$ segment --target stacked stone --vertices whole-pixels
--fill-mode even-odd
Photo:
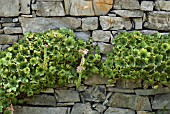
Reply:
[[[108,85],[106,79],[97,75],[95,75],[86,80],[77,90],[74,85],[68,85],[64,87],[60,87],[50,88],[38,95],[36,95],[31,98],[26,102],[25,106],[15,106],[14,114],[170,114],[170,87],[164,87],[156,89],[147,89],[146,84],[143,84],[141,80],[136,81],[130,80],[119,80],[113,85]]]

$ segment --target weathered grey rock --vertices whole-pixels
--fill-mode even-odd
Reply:
[[[170,114],[170,110],[164,109],[163,110],[159,110],[155,113],[158,114]]]
[[[80,86],[76,89],[80,92],[85,91],[87,88],[87,86],[84,86],[82,85]]]
[[[153,34],[157,34],[159,32],[155,30],[141,30],[139,31],[143,34],[148,34],[152,35]]]
[[[100,16],[100,24],[103,30],[109,30],[107,29],[112,30],[116,30],[123,29],[130,30],[132,28],[132,24],[129,18],[115,17],[104,16]]]
[[[136,31],[137,30],[142,29],[143,25],[143,23],[142,18],[133,18],[133,19],[135,26]]]
[[[64,1],[62,0],[36,0],[39,1],[49,2],[53,2]]]
[[[116,17],[116,14],[114,13],[108,13],[108,16],[115,17]]]
[[[14,109],[14,111],[15,109],[14,114],[66,114],[68,109],[67,107],[28,107],[24,106],[24,107],[19,106],[15,106]]]
[[[108,103],[107,102],[107,106],[115,107],[120,108],[129,108],[135,110],[143,111],[144,110],[149,111],[153,110],[151,109],[151,105],[149,101],[149,98],[147,97],[133,95],[129,95],[120,93],[114,93],[111,97]]]
[[[162,95],[156,95],[153,101],[152,106],[153,109],[170,109],[170,94],[164,94]]]
[[[1,18],[0,22],[3,23],[9,23],[13,22],[13,19],[11,18]]]
[[[128,109],[114,108],[109,107],[105,112],[104,114],[135,114],[135,111]]]
[[[2,45],[1,50],[4,50],[11,46],[12,45],[9,45],[5,44],[7,45]]]
[[[140,9],[144,11],[153,11],[154,4],[153,1],[142,1],[141,4],[141,8]]]
[[[163,87],[165,88],[151,89],[144,89],[146,90],[142,89],[136,89],[135,92],[137,95],[152,95],[161,94],[170,93],[170,88],[168,87]]]
[[[55,92],[58,98],[57,97],[57,102],[68,102],[66,103],[75,102],[80,102],[80,100],[79,93],[77,91],[67,90],[55,90]]]
[[[114,9],[140,9],[139,1],[137,0],[115,0],[114,5]]]
[[[15,22],[14,23],[19,21],[19,19],[17,18],[13,18],[13,21],[11,22]]]
[[[96,104],[94,109],[98,111],[99,113],[103,113],[105,111],[107,107],[100,104]]]
[[[42,91],[40,92],[42,93],[44,93],[51,94],[49,93],[53,94],[54,93],[54,89],[52,88],[47,88],[46,90]]]
[[[108,86],[107,91],[112,92],[125,93],[135,93],[135,91],[131,89],[124,89],[111,87],[109,87]]]
[[[99,49],[100,47],[100,52],[104,54],[108,54],[107,53],[112,51],[113,50],[113,46],[111,44],[103,43],[98,43]]]
[[[91,76],[83,82],[84,84],[89,85],[96,85],[107,84],[107,79],[103,77],[99,76],[101,75],[94,74]]]
[[[22,28],[20,27],[4,27],[4,33],[7,34],[13,34],[22,33]]]
[[[3,23],[2,26],[5,27],[20,27],[21,26],[20,23]]]
[[[17,42],[18,38],[18,36],[16,35],[0,35],[0,44],[12,44],[16,42]]]
[[[112,35],[110,31],[96,30],[92,32],[92,39],[95,41],[108,42],[109,42],[112,37]]]
[[[169,27],[170,21],[169,22],[170,16],[170,12],[160,11],[162,12],[156,11],[152,12],[149,12],[148,14],[148,18],[147,16],[148,20],[148,21],[144,23],[144,27],[151,29],[159,30],[170,31],[170,25]]]
[[[122,17],[143,17],[143,11],[139,10],[113,10],[111,11]]]
[[[89,30],[96,30],[98,27],[98,17],[89,17],[85,18],[82,18],[82,29],[86,31]]]
[[[92,34],[88,31],[84,32],[75,32],[76,37],[79,39],[83,39],[84,41],[88,41],[91,35]]]
[[[137,114],[155,114],[155,112],[142,111],[137,111]]]
[[[166,1],[162,0],[161,1],[157,1],[156,4],[156,8],[159,10],[163,10],[170,11],[170,1]]]
[[[19,0],[20,2],[20,7],[21,7],[20,11],[21,9],[20,13],[25,14],[30,14],[31,13],[30,10],[31,4],[31,0]]]
[[[20,17],[19,20],[21,22],[22,30],[23,28],[23,33],[30,32],[28,31],[37,32],[41,32],[45,31],[49,29],[54,29],[62,27],[66,27],[68,28],[75,29],[81,26],[81,20],[80,18],[68,17],[64,17],[48,18],[39,17],[37,18],[28,18]]]
[[[32,11],[33,10],[38,10],[38,4],[31,4]]]
[[[41,94],[43,95],[35,95],[26,102],[26,104],[33,105],[46,106],[56,106],[56,100],[54,96],[45,94]]]
[[[1,34],[5,31],[3,29],[0,29],[0,34]]]
[[[91,107],[90,103],[83,104],[79,103],[75,104],[72,110],[71,114],[98,114],[100,113],[96,111],[91,109]]]
[[[0,16],[3,17],[9,17],[18,16],[19,14],[19,7],[20,9],[19,4],[19,0],[0,0]]]
[[[57,103],[57,105],[55,106],[62,107],[60,106],[65,107],[67,106],[68,108],[70,106],[74,106],[76,104],[74,103]]]
[[[142,80],[140,79],[136,80],[130,79],[119,79],[116,84],[116,87],[121,88],[130,88],[128,89],[141,88],[142,86]]]
[[[62,2],[37,2],[37,10],[36,14],[39,16],[64,16],[65,14],[64,8]]]
[[[64,4],[65,14],[68,15],[70,13],[71,1],[69,0],[64,0]]]

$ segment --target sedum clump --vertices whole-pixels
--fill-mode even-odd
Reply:
[[[112,42],[113,46],[113,51],[107,54],[107,59],[104,63],[104,70],[103,75],[109,74],[108,77],[111,80],[120,78],[127,79],[142,79],[145,83],[149,83],[153,88],[157,88],[159,86],[166,85],[170,84],[170,35],[162,35],[158,33],[159,34],[151,35],[143,35],[139,32],[131,32],[129,33],[125,32],[127,33],[122,33],[116,36]]]

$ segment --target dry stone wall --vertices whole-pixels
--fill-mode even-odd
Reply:
[[[29,32],[41,32],[50,29],[57,29],[61,27],[66,27],[74,30],[78,38],[84,39],[86,42],[91,37],[96,43],[94,44],[99,45],[101,52],[105,54],[108,51],[112,50],[111,42],[115,35],[120,32],[139,30],[144,34],[153,34],[159,32],[166,35],[170,30],[170,0],[0,0],[0,50],[6,49],[23,36],[24,33]],[[23,106],[15,106],[15,110],[14,114],[85,114],[163,114],[170,114],[170,88],[161,88],[157,90],[149,89],[143,89],[142,81],[135,82],[121,81],[117,82],[116,87],[106,84],[105,80],[94,77],[94,78],[85,82],[81,87],[77,89],[73,86],[71,87],[55,88],[51,88],[39,95],[36,95],[32,98]]]

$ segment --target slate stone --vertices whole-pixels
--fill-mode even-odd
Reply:
[[[141,8],[140,9],[144,11],[153,11],[154,4],[153,1],[142,1],[141,4]]]
[[[104,16],[100,16],[100,20],[99,18],[100,22],[100,24],[103,30],[119,30],[123,29],[130,30],[132,28],[132,24],[129,18],[115,17]]]
[[[144,28],[143,27],[143,23],[142,18],[133,18],[134,23],[136,31],[137,30]]]
[[[135,111],[128,109],[114,108],[109,107],[105,112],[104,114],[135,114]]]
[[[140,79],[136,80],[130,79],[119,79],[116,84],[116,87],[121,88],[129,88],[127,89],[141,88],[142,86],[142,80]]]
[[[98,43],[98,45],[100,49],[100,53],[104,54],[108,54],[107,53],[112,51],[113,50],[113,46],[111,44],[103,43]]]
[[[22,28],[20,27],[4,27],[4,33],[7,34],[15,34],[22,33]]]
[[[54,96],[45,94],[41,94],[43,95],[35,95],[31,98],[29,98],[27,102],[26,103],[26,104],[33,105],[46,106],[56,106],[56,100]]]
[[[161,94],[170,93],[170,88],[168,87],[163,87],[165,88],[151,89],[136,89],[135,92],[137,95],[154,95]]]
[[[92,37],[93,41],[107,42],[109,42],[112,37],[112,35],[110,31],[96,30],[95,29],[92,33]]]
[[[91,30],[96,30],[98,27],[98,17],[89,17],[85,18],[82,18],[82,29],[86,31]]]
[[[0,34],[1,34],[5,31],[3,29],[0,29]]]
[[[144,23],[144,27],[151,29],[158,30],[170,31],[170,25],[169,27],[170,20],[169,22],[170,16],[170,12],[160,11],[161,12],[157,11],[152,11],[154,12],[149,12],[148,15],[147,19],[148,21]]]
[[[91,35],[92,34],[88,31],[84,31],[86,32],[74,32],[77,38],[79,39],[83,39],[84,41],[88,41]]]
[[[0,22],[3,23],[9,23],[13,22],[13,19],[11,18],[1,18]]]
[[[53,94],[54,93],[54,89],[52,88],[48,88],[40,92],[42,93]]]
[[[30,32],[28,31],[35,32],[41,32],[46,31],[50,29],[54,29],[64,27],[68,28],[75,29],[81,26],[81,20],[80,18],[68,17],[63,17],[47,18],[40,17],[34,18],[28,18],[20,17],[19,20],[21,22],[22,30],[23,28],[23,33]]]
[[[92,110],[90,103],[83,104],[81,103],[76,103],[73,107],[71,113],[72,114],[98,114],[100,113],[94,110]]]
[[[141,96],[131,95],[120,93],[114,93],[111,97],[109,101],[106,105],[111,107],[124,108],[129,108],[135,110],[143,111],[144,110],[149,111],[153,110],[151,108],[151,103],[150,105],[149,98],[147,97]]]
[[[31,4],[31,0],[20,0],[20,8],[21,6],[20,12],[23,14],[30,14],[32,12],[30,11],[31,9],[30,10]]]
[[[0,35],[0,44],[12,44],[18,41],[18,35]]]
[[[143,17],[144,13],[143,15],[143,11],[139,10],[115,10],[111,11],[122,17]]]
[[[107,107],[103,105],[99,104],[96,104],[94,108],[94,109],[98,111],[98,112],[103,114],[103,113],[106,109]]]
[[[2,23],[2,26],[5,27],[20,27],[21,26],[20,23]]]
[[[64,0],[64,4],[65,14],[68,15],[70,14],[71,1],[72,0]]]
[[[64,102],[62,103],[66,102],[64,103],[76,102],[80,102],[80,100],[79,93],[77,91],[67,90],[55,90],[55,92],[57,96],[56,100],[57,98],[57,102]]]
[[[125,93],[135,93],[135,90],[131,89],[124,89],[111,87],[109,87],[108,86],[107,91],[112,92]]]
[[[62,2],[37,2],[37,9],[36,14],[39,16],[65,16],[65,13],[64,8]]]
[[[170,114],[170,110],[164,109],[162,110],[157,110],[156,114]]]
[[[94,74],[91,76],[83,82],[84,84],[89,85],[98,85],[107,84],[107,79],[103,77],[99,76],[101,75]]]
[[[166,1],[160,0],[162,1],[157,1],[156,4],[157,7],[155,7],[159,10],[161,10],[170,11],[170,1]]]
[[[159,32],[156,30],[140,30],[141,33],[145,35],[147,34],[154,35],[152,34],[157,34]]]
[[[14,111],[15,109],[14,114],[66,114],[68,110],[68,108],[66,107],[29,107],[23,106],[25,107],[18,106],[14,106]]]
[[[155,109],[170,109],[170,94],[164,94],[160,95],[157,95],[155,96],[152,104],[152,108]]]
[[[154,112],[142,111],[137,111],[137,114],[157,114]]]
[[[6,45],[8,44],[0,46],[2,51],[3,50],[4,50],[11,46],[12,45]]]
[[[20,9],[19,4],[19,0],[0,0],[0,4],[1,2],[0,7],[0,17],[9,17],[18,16],[19,14],[19,7]]]

